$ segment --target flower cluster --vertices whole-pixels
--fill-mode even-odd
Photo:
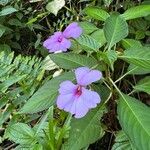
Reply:
[[[74,84],[70,81],[65,81],[60,84],[59,93],[59,95],[57,99],[57,107],[71,113],[73,115],[75,115],[75,118],[80,118],[86,115],[89,110],[89,109],[94,108],[96,107],[99,102],[100,104],[100,98],[99,94],[95,92],[88,89],[87,88],[88,85],[100,79],[102,76],[101,72],[97,70],[90,70],[89,68],[85,67],[80,67],[75,70],[75,74],[77,83],[76,85]]]
[[[44,41],[43,46],[49,50],[49,52],[50,52],[65,51],[63,52],[67,51],[67,49],[71,47],[71,43],[70,38],[74,38],[75,39],[79,37],[82,33],[82,29],[79,25],[78,27],[78,23],[74,22],[72,23],[68,26],[66,28],[63,32],[55,32],[54,35],[50,36],[47,40]]]
[[[86,115],[90,108],[95,108],[100,101],[101,100],[99,94],[87,88],[89,84],[98,80],[102,77],[102,75],[100,71],[96,70],[92,70],[87,67],[80,67],[75,70],[75,73],[77,84],[73,84],[72,82],[68,80],[61,83],[60,86],[59,91],[59,95],[57,99],[57,107],[71,113],[71,114],[75,116],[75,118],[80,118]],[[71,47],[71,43],[70,39],[73,38],[75,39],[79,37],[82,33],[82,28],[75,21],[68,26],[66,28],[63,32],[55,32],[54,35],[50,36],[43,44],[49,51],[50,52],[55,52],[62,51],[64,52]]]

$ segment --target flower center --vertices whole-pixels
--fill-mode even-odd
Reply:
[[[61,35],[58,39],[58,42],[61,43],[63,39],[63,37]]]
[[[82,94],[82,87],[83,86],[79,85],[76,90],[75,92],[75,96],[79,96],[78,97]]]

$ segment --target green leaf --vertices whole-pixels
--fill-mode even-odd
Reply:
[[[126,49],[130,48],[131,47],[142,47],[142,44],[140,43],[141,42],[133,39],[123,39],[122,42],[123,47]]]
[[[146,74],[150,73],[150,69],[146,69],[142,67],[137,67],[136,65],[130,64],[128,68],[128,72],[129,71],[131,72],[129,74],[133,74],[138,75]],[[133,71],[131,71],[131,70],[132,70]]]
[[[101,99],[101,103],[105,103],[105,102],[108,98],[110,95],[110,89],[107,89],[109,88],[105,86],[100,84],[101,83],[97,84],[92,84],[91,86],[93,90],[94,91],[98,93],[100,95]]]
[[[5,44],[0,44],[0,53],[3,51],[5,51],[5,53],[10,54],[11,53],[11,49],[9,45]]]
[[[101,20],[101,21],[105,21],[110,15],[105,11],[99,7],[88,7],[84,9],[84,11],[86,14],[94,19]]]
[[[147,24],[148,26],[147,22],[148,23],[146,19],[142,18],[140,18],[132,20],[132,25],[136,30],[140,30],[143,31],[141,30],[145,31],[147,28]]]
[[[0,12],[0,16],[5,16],[13,13],[19,10],[16,10],[16,9],[12,7],[7,7],[9,8],[5,8],[1,11]]]
[[[130,64],[128,68],[129,75],[130,74],[134,74],[138,75],[150,73],[150,70],[148,69],[146,69],[142,67],[137,67],[136,65]],[[142,44],[140,43],[141,42],[133,39],[123,39],[122,42],[123,47],[126,49],[133,47],[142,47]]]
[[[146,77],[138,82],[134,87],[135,90],[145,92],[149,94],[150,94],[150,76],[149,76],[147,77]]]
[[[79,150],[87,146],[96,141],[104,135],[104,132],[100,124],[100,119],[102,116],[104,111],[104,107],[100,106],[102,107],[97,107],[97,108],[90,111],[84,118],[78,119],[73,119],[71,122],[71,129],[69,134],[69,138],[67,142],[64,144],[62,149],[65,150]]]
[[[21,144],[25,144],[30,145],[31,143],[31,145],[36,143],[37,142],[34,135],[35,134],[33,130],[26,124],[22,123],[18,123],[8,126],[8,129],[7,127],[5,135],[11,140],[17,143]]]
[[[4,96],[0,98],[0,108],[2,111],[2,109],[8,102],[9,101],[8,96]]]
[[[90,57],[85,57],[87,56],[71,53],[60,53],[56,54],[51,54],[50,57],[57,65],[65,69],[74,69],[78,67],[83,66],[92,67],[98,64],[98,63],[95,59]]]
[[[89,34],[93,32],[98,29],[95,25],[89,22],[83,21],[85,22],[79,22],[80,27],[83,29],[83,33],[85,34]]]
[[[111,150],[136,150],[131,142],[125,133],[121,130],[121,131],[118,132],[115,136],[116,136],[114,145],[113,146]]]
[[[103,29],[99,29],[97,30],[91,34],[91,38],[92,37],[101,44],[102,47],[106,42],[106,40]]]
[[[137,31],[136,31],[135,35],[135,39],[139,40],[144,38],[145,36],[145,31],[139,30]]]
[[[110,50],[112,46],[124,38],[128,35],[128,26],[125,20],[119,16],[118,15],[114,15],[114,14],[112,15],[108,18],[107,19],[105,22],[104,29],[104,33],[109,46],[108,49]]]
[[[9,28],[5,26],[0,24],[0,37],[7,31],[9,31]],[[1,48],[0,51],[2,51]]]
[[[20,113],[34,113],[44,110],[48,108],[54,104],[57,97],[59,86],[60,83],[65,80],[73,80],[74,76],[73,73],[68,72],[70,73],[65,73],[62,75],[52,79],[45,84],[30,98],[23,107],[20,111]]]
[[[4,82],[0,83],[0,91],[6,92],[4,91],[6,91],[8,87],[21,80],[25,78],[27,75],[19,75],[21,76],[17,75],[13,75],[11,76],[6,80]]]
[[[137,149],[142,150],[148,150],[150,147],[150,118],[150,108],[136,99],[122,93],[122,95],[119,100],[118,105],[117,112],[118,110],[119,121],[124,131],[130,139]]]
[[[83,46],[89,50],[86,51],[99,51],[97,50],[101,47],[101,43],[97,41],[92,37],[88,35],[83,34],[83,35],[80,36],[76,41],[82,46]]]
[[[20,145],[15,148],[15,150],[43,150],[43,149],[42,145],[38,144],[35,144],[30,146],[28,145]]]
[[[7,105],[7,109],[6,107],[3,111],[0,112],[0,126],[7,121],[10,117],[11,113],[14,109],[15,108],[11,105]]]
[[[113,0],[103,0],[106,6],[109,7]]]
[[[0,27],[0,37],[5,33],[6,29],[5,27],[1,26]]]
[[[45,70],[53,70],[59,68],[51,59],[49,55],[44,59],[44,62],[42,68]]]
[[[7,22],[11,25],[18,26],[19,27],[23,27],[23,24],[17,19],[11,18],[13,19],[11,19]]]
[[[150,69],[150,51],[149,47],[137,47],[139,48],[135,47],[131,47],[133,48],[130,48],[124,51],[124,53],[121,57],[120,55],[119,57],[124,60],[137,66],[142,67],[148,69]]]
[[[9,2],[11,1],[9,0],[1,0],[0,3],[0,5],[5,5]]]
[[[108,64],[111,68],[113,70],[114,70],[114,66],[113,68],[114,63],[117,59],[117,55],[116,51],[112,50],[104,52],[100,52],[99,56],[103,59],[104,62]]]
[[[55,0],[51,2],[50,2],[46,5],[46,9],[50,12],[51,12],[56,16],[58,12],[65,4],[65,0]]]
[[[31,148],[27,146],[22,146],[20,145],[16,147],[15,150],[33,150]]]
[[[150,13],[150,5],[142,5],[138,6],[132,7],[124,12],[121,16],[127,20],[134,19],[136,18],[148,16]]]

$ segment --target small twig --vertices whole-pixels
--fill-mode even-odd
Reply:
[[[9,150],[14,147],[18,145],[19,144],[14,143],[12,144],[3,150]]]
[[[112,149],[111,148],[111,142],[113,137],[113,133],[111,133],[111,136],[109,141],[108,150]]]
[[[115,81],[114,83],[116,83],[122,79],[126,76],[133,71],[139,67],[136,67],[127,72]]]
[[[133,76],[134,83],[136,86],[137,81],[136,83],[136,79],[134,75]],[[138,94],[138,98],[140,101],[140,95],[138,91],[137,96]]]
[[[135,92],[137,91],[134,90],[132,91],[128,94],[129,96]]]

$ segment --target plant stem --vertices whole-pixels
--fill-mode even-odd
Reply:
[[[116,0],[116,4],[115,11],[117,11],[117,6],[119,2],[119,0]]]
[[[66,6],[63,7],[65,8],[73,14],[72,10]]]
[[[107,99],[104,104],[106,104],[108,102],[112,95],[112,93],[111,91]]]
[[[115,81],[114,83],[116,83],[122,79],[126,76],[133,71],[139,67],[136,67],[127,72]]]
[[[122,97],[124,99],[125,99],[121,92],[115,83],[110,77],[109,79],[110,81],[115,88]]]
[[[133,90],[127,95],[130,95],[134,93],[135,92],[137,91]]]
[[[107,83],[107,81],[106,83],[104,79],[103,81],[104,83],[108,88],[110,91],[111,89],[111,88]]]

